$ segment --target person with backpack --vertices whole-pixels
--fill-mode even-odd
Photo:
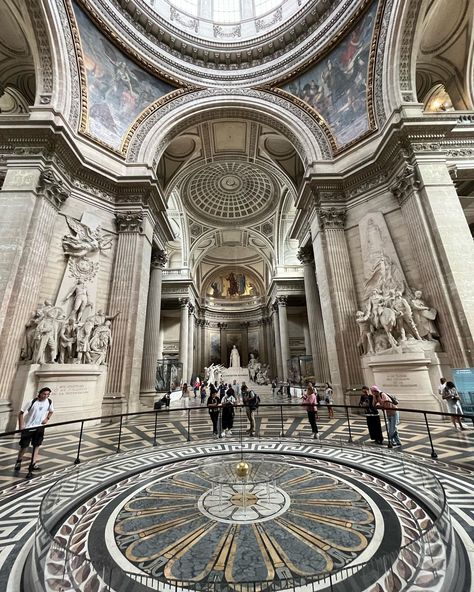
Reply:
[[[384,409],[387,417],[389,442],[390,441],[393,447],[397,447],[401,446],[397,425],[399,422],[399,414],[397,410],[398,400],[393,396],[381,391],[375,384],[370,390],[374,397],[375,407],[378,408]]]
[[[242,389],[241,389],[244,407],[245,407],[247,417],[249,421],[249,430],[246,431],[249,436],[255,436],[255,424],[254,413],[258,408],[260,401],[259,396],[252,390],[242,386]]]
[[[459,392],[457,390],[455,384],[451,381],[446,381],[445,385],[442,392],[442,397],[445,401],[448,409],[448,413],[452,414],[451,416],[451,420],[454,427],[456,429],[464,430],[467,429],[462,423],[461,418],[463,414],[463,410],[461,405]]]
[[[207,403],[208,410],[212,423],[213,430],[213,434],[214,438],[218,438],[220,436],[219,421],[219,417],[221,405],[220,398],[217,390],[214,385],[210,384],[210,394],[208,398]]]
[[[26,403],[19,412],[18,419],[19,427],[21,434],[19,445],[20,449],[14,468],[15,472],[20,471],[23,457],[26,451],[31,444],[33,448],[31,460],[29,467],[29,472],[41,470],[37,463],[39,456],[39,449],[43,441],[44,437],[45,426],[50,419],[54,411],[52,400],[49,397],[51,393],[51,389],[47,387],[43,387],[39,391],[35,399]]]

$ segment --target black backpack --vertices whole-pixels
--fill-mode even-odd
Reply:
[[[29,413],[33,406],[36,401],[40,401],[38,400],[40,399],[36,398],[34,399],[33,399],[29,407],[28,408],[26,413]],[[49,404],[48,407],[48,412],[50,409],[52,404],[52,400],[49,398],[47,399]]]

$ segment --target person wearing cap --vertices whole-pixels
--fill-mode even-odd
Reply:
[[[389,394],[385,393],[378,387],[374,385],[369,389],[374,397],[375,407],[380,408],[385,410],[388,426],[388,432],[389,440],[394,447],[402,446],[397,429],[398,418],[397,403]]]

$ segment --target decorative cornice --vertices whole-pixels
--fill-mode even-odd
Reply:
[[[340,230],[344,230],[345,223],[346,217],[346,209],[326,208],[319,208],[318,211],[319,225],[321,230],[336,229]]]
[[[42,196],[49,201],[58,212],[69,196],[69,193],[64,186],[64,182],[56,177],[54,173],[51,169],[47,169],[41,172],[37,188],[38,195]]]
[[[139,233],[143,232],[143,221],[144,219],[142,211],[135,212],[133,211],[126,212],[117,212],[116,215],[117,231],[120,233]]]

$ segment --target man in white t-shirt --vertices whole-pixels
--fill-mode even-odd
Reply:
[[[33,452],[29,468],[29,472],[40,470],[37,461],[39,457],[39,448],[43,442],[45,426],[51,417],[54,411],[53,404],[50,398],[51,390],[47,387],[43,387],[38,393],[37,397],[31,401],[26,402],[23,406],[18,416],[19,428],[22,432],[19,444],[20,449],[14,470],[19,472],[24,454],[31,443],[33,448]]]

